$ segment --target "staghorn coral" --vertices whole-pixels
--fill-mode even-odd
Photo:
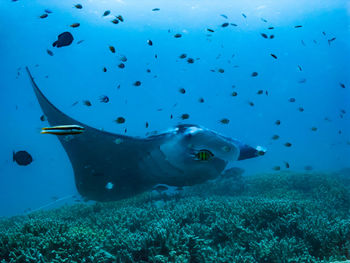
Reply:
[[[237,176],[211,182],[185,190],[182,195],[155,201],[147,193],[130,199],[114,202],[65,206],[55,210],[35,212],[26,216],[16,217],[0,221],[0,262],[168,262],[326,262],[350,259],[349,183],[343,177],[333,174],[307,174],[282,173],[258,175],[244,178]],[[225,185],[234,182],[240,182],[239,188]],[[234,191],[227,193],[220,191],[220,187],[226,191]]]

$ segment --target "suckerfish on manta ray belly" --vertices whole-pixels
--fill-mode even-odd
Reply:
[[[256,157],[264,154],[265,150],[261,147],[254,148],[234,139],[229,138],[201,126],[188,124],[180,125],[163,133],[142,138],[138,138],[102,131],[78,122],[60,111],[45,97],[36,84],[28,68],[26,68],[39,103],[49,123],[52,127],[44,128],[42,133],[47,133],[57,135],[71,162],[74,172],[76,186],[80,194],[88,199],[102,201],[108,201],[126,198],[151,189],[158,184],[182,187],[201,183],[217,177],[222,173],[229,162]]]

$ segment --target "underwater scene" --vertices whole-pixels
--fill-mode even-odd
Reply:
[[[0,74],[1,78],[0,99],[1,144],[0,153],[0,263],[21,262],[178,262],[236,262],[241,263],[268,262],[350,262],[350,2],[345,0],[280,0],[223,1],[197,0],[64,0],[0,0]]]

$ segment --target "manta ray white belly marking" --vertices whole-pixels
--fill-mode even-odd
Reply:
[[[129,197],[147,190],[158,184],[163,184],[181,187],[201,183],[218,176],[223,172],[228,162],[252,158],[264,154],[264,150],[251,147],[236,140],[226,137],[208,129],[195,125],[180,125],[164,133],[143,138],[137,138],[103,131],[78,122],[60,111],[45,97],[36,84],[28,68],[26,68],[39,103],[51,127],[43,130],[56,135],[68,155],[74,171],[76,185],[80,194],[89,199],[103,201],[116,200]],[[197,155],[201,151],[210,154],[210,158]],[[69,140],[63,135],[68,131]]]

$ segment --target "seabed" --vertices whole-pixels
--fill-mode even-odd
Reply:
[[[183,191],[173,194],[148,192],[130,199],[113,202],[89,204],[81,203],[46,211],[37,211],[26,215],[0,220],[0,262],[186,262],[346,262],[350,262],[350,169],[334,173],[308,172],[304,173],[286,172],[248,176],[236,175],[221,178],[193,187],[185,187]]]

